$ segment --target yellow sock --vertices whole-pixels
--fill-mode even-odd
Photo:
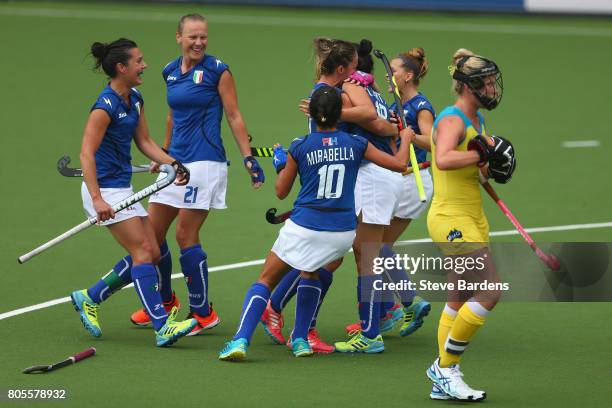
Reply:
[[[439,355],[441,356],[444,351],[447,338],[457,314],[457,312],[446,305],[442,313],[439,321],[438,332],[438,339]]]
[[[455,364],[459,364],[463,353],[467,347],[471,339],[479,328],[484,324],[486,314],[489,312],[476,302],[466,302],[459,310],[447,338],[443,349],[440,354],[440,361],[439,363],[441,367],[448,367]],[[472,309],[476,309],[479,313],[476,312]],[[471,303],[471,307],[467,304]]]

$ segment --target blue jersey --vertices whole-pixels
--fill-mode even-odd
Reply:
[[[107,84],[90,110],[103,109],[109,116],[111,121],[107,128],[102,141],[95,155],[97,180],[100,188],[122,188],[129,187],[132,173],[131,168],[131,157],[130,153],[131,143],[137,129],[140,117],[140,111],[144,103],[141,95],[136,89],[132,88],[129,94],[130,105]]]
[[[354,193],[357,174],[369,142],[363,138],[337,130],[330,132],[314,132],[302,138],[294,140],[289,148],[289,152],[297,163],[301,186],[291,217],[292,221],[305,228],[321,231],[346,231],[355,230],[357,223]]]
[[[356,124],[351,124],[350,131],[355,134],[364,137],[378,149],[392,155],[394,154],[391,147],[392,138],[388,137],[384,137],[376,135]],[[374,106],[379,117],[385,120],[388,120],[389,114],[389,109],[384,98],[370,86],[365,88]]]
[[[311,118],[308,119],[309,132],[312,133],[317,132],[317,125],[315,120]],[[335,129],[348,132],[348,123],[340,121],[338,122]],[[310,96],[318,89],[324,86],[330,86],[324,83],[320,82],[313,87]],[[340,94],[344,91],[341,88],[335,87]]]
[[[197,161],[209,161],[226,162],[226,156],[221,137],[221,121],[223,114],[223,106],[218,90],[219,80],[224,71],[228,70],[228,66],[220,60],[210,55],[205,55],[202,61],[185,73],[181,73],[182,56],[171,62],[163,69],[162,74],[167,87],[167,102],[172,111],[173,126],[169,154],[175,158],[185,163],[189,163]]]
[[[435,121],[436,115],[435,111],[430,102],[422,93],[418,93],[415,96],[403,104],[404,113],[407,125],[411,127],[416,134],[422,134],[417,119],[419,111],[426,110],[431,112]],[[418,162],[419,163],[426,161],[427,151],[414,145],[415,154]],[[397,112],[397,107],[396,103],[392,103],[391,110]]]

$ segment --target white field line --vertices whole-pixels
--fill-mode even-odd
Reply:
[[[604,228],[612,228],[612,222],[606,222],[602,223],[578,224],[557,226],[526,228],[527,233],[557,232],[559,231],[582,230]],[[21,308],[0,314],[0,320],[53,306],[62,303],[70,302],[70,297],[65,297]],[[209,268],[209,272],[215,272],[243,268],[251,266],[262,265],[265,259],[259,259],[257,260],[249,261],[218,266]],[[399,241],[395,245],[403,246],[414,243],[432,242],[429,238]],[[518,230],[511,230],[490,232],[490,236],[500,236],[519,235]],[[172,279],[182,278],[182,273],[172,274]],[[134,285],[129,284],[124,289]]]
[[[207,18],[214,24],[244,25],[251,26],[303,27],[340,28],[349,28],[375,30],[437,32],[454,32],[499,34],[514,35],[542,35],[592,37],[612,37],[612,28],[600,27],[554,26],[507,24],[492,24],[406,21],[372,20],[328,18],[251,15],[213,14],[207,14]],[[23,17],[63,18],[137,21],[158,21],[177,22],[181,13],[126,10],[122,11],[36,8],[0,7],[0,15]]]
[[[580,140],[576,141],[566,141],[562,142],[562,147],[567,148],[578,148],[593,147],[597,147],[601,144],[599,140]]]

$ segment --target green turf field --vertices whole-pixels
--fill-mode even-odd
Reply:
[[[143,87],[149,125],[155,139],[161,142],[166,112],[165,91],[160,74],[162,67],[180,53],[174,41],[175,23],[182,14],[197,11],[210,17],[208,52],[228,62],[236,79],[241,109],[255,145],[286,144],[306,131],[306,120],[297,108],[299,99],[307,95],[313,78],[312,38],[320,35],[357,40],[366,37],[389,55],[417,46],[425,47],[431,69],[421,88],[438,111],[453,101],[447,67],[453,52],[462,46],[497,60],[504,73],[505,94],[501,106],[487,115],[489,131],[511,138],[518,151],[518,168],[512,183],[496,189],[526,227],[584,225],[578,229],[533,234],[541,243],[571,241],[612,241],[612,201],[609,126],[612,21],[602,19],[333,11],[206,7],[201,6],[1,2],[0,7],[2,157],[0,263],[0,314],[69,295],[72,290],[89,286],[124,254],[106,231],[93,228],[19,267],[16,257],[83,220],[79,180],[61,178],[54,168],[58,158],[69,153],[77,166],[81,134],[89,108],[106,82],[101,74],[93,74],[87,52],[92,41],[108,41],[124,35],[137,41],[149,66]],[[140,305],[131,288],[117,294],[101,308],[102,339],[91,340],[68,303],[0,320],[0,389],[67,388],[69,406],[150,406],[152,400],[176,406],[389,406],[433,406],[428,399],[429,383],[424,373],[436,354],[435,333],[442,304],[436,304],[423,329],[405,340],[396,334],[386,337],[386,353],[375,356],[327,355],[298,361],[283,347],[273,346],[260,329],[256,332],[246,364],[229,364],[216,361],[217,352],[236,329],[244,292],[257,277],[259,266],[211,273],[209,294],[224,323],[208,334],[182,340],[170,349],[155,349],[152,330],[132,327],[127,316]],[[488,406],[606,406],[612,395],[610,384],[610,303],[513,303],[501,303],[473,342],[462,367],[470,384],[488,390]],[[263,216],[268,207],[290,208],[291,201],[281,203],[274,197],[272,164],[264,163],[269,182],[259,191],[252,191],[227,126],[224,122],[225,145],[231,159],[228,210],[210,215],[200,236],[212,267],[264,258],[279,229],[266,223]],[[339,271],[318,321],[323,339],[342,339],[344,325],[355,320],[355,269],[350,256]],[[23,376],[19,371],[29,365],[54,362],[93,344],[99,355],[71,368],[40,376]],[[504,215],[485,199],[492,232],[513,229]],[[425,238],[427,234],[424,218],[414,222],[402,239]],[[598,148],[563,149],[562,141],[600,140]],[[133,184],[139,188],[151,182],[151,176],[135,175]],[[186,301],[185,285],[175,279],[177,294]],[[518,235],[495,237],[496,241],[521,241]],[[608,223],[606,228],[590,228],[590,223]],[[177,273],[176,243],[171,243]]]

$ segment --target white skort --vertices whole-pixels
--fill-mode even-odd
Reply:
[[[203,209],[201,210],[219,209],[223,209],[227,208],[225,200],[227,187],[228,167],[226,162],[202,161],[184,164],[190,171],[190,180],[188,184],[183,186],[179,186],[172,184],[160,191],[152,195],[148,202],[164,204],[176,208]],[[165,174],[160,174],[158,180],[164,178]]]
[[[115,218],[96,224],[102,226],[107,226],[113,224],[135,217],[147,217],[148,214],[139,201],[125,209],[115,214]],[[100,190],[103,200],[112,206],[134,194],[132,187],[127,188],[101,188]],[[95,217],[97,214],[94,208],[92,199],[85,183],[83,181],[81,188],[81,193],[84,209],[87,217]]]
[[[433,193],[433,184],[431,175],[427,168],[420,171],[427,202],[423,203],[419,199],[414,172],[402,177],[403,179],[399,202],[396,210],[392,216],[403,219],[417,219],[422,212],[427,209],[431,200]]]
[[[402,187],[402,175],[379,166],[373,163],[368,163],[360,167],[357,177],[355,189],[355,206],[357,217],[361,212],[362,222],[370,224],[381,225],[389,225],[398,205]]]
[[[305,228],[296,224],[288,218],[279,232],[279,235],[271,250],[283,261],[299,271],[313,272],[333,261],[342,257],[348,252],[352,245],[355,235],[355,230],[341,232],[323,231],[317,231]]]

